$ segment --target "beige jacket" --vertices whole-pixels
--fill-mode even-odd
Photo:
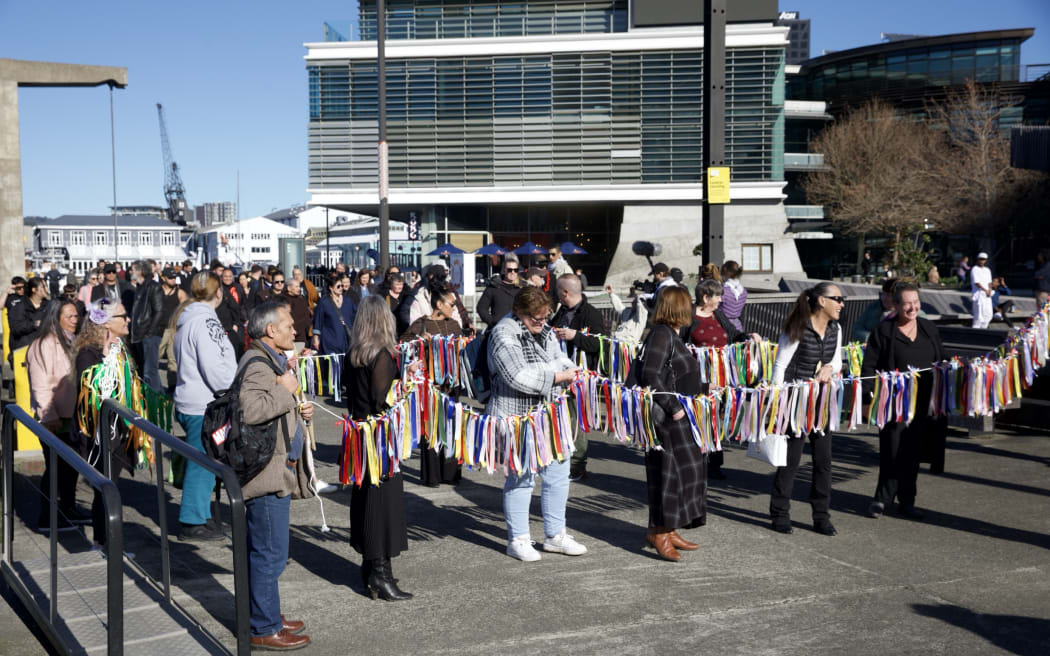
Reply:
[[[294,493],[294,498],[304,498],[312,495],[307,488],[303,457],[298,460],[294,472],[287,467],[287,445],[291,443],[300,420],[297,410],[298,404],[293,394],[277,382],[277,377],[270,365],[260,361],[247,365],[241,385],[240,401],[244,422],[251,424],[259,424],[278,418],[278,429],[274,455],[265,468],[242,488],[243,497],[246,501],[252,498],[273,494],[283,497]],[[254,342],[241,359],[241,365],[258,354],[262,354],[277,364],[271,354],[258,342]],[[284,415],[288,415],[286,419],[280,419]]]
[[[32,342],[27,350],[26,359],[31,391],[31,406],[36,412],[40,423],[46,424],[73,417],[79,383],[74,380],[72,373],[73,366],[70,356],[63,348],[56,335],[48,334]]]

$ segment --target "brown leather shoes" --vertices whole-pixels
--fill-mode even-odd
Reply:
[[[305,629],[305,624],[303,621],[291,620],[286,619],[282,613],[281,617],[282,623],[282,629],[292,634],[301,634]]]
[[[668,534],[671,545],[678,549],[690,551],[699,549],[699,544],[688,541],[682,537],[674,530],[671,530]]]
[[[277,651],[289,651],[301,648],[307,646],[310,642],[310,638],[305,635],[295,635],[283,629],[272,635],[251,638],[251,648],[255,649]]]
[[[678,562],[682,558],[670,541],[670,533],[661,529],[650,529],[646,538],[647,543],[655,548],[659,555],[666,560],[674,562]]]

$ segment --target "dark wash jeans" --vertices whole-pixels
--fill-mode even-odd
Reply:
[[[281,630],[282,626],[278,580],[284,569],[288,558],[290,506],[291,496],[279,497],[271,494],[246,500],[247,541],[249,564],[250,618],[251,636],[256,637],[271,635]]]

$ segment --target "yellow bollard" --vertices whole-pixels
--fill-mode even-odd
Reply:
[[[14,351],[13,358],[13,364],[15,388],[15,400],[17,405],[32,416],[30,383],[26,361],[28,346]],[[41,446],[37,437],[20,423],[18,426],[16,451],[30,450],[41,450]]]

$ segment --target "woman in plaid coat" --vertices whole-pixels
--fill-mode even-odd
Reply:
[[[657,296],[652,328],[646,340],[639,378],[641,384],[654,390],[654,425],[663,449],[647,451],[645,458],[649,511],[649,527],[646,540],[665,560],[678,561],[681,557],[677,549],[695,550],[700,547],[677,534],[676,529],[703,526],[706,521],[707,457],[693,439],[691,428],[684,409],[676,396],[658,392],[671,392],[693,397],[701,393],[699,367],[679,335],[679,331],[691,322],[693,310],[690,294],[683,288],[675,286],[663,289]]]
[[[496,324],[489,339],[488,360],[492,378],[492,392],[486,408],[486,414],[500,417],[522,415],[532,411],[538,404],[551,400],[563,391],[562,386],[574,380],[575,366],[562,351],[547,320],[551,310],[551,298],[539,287],[524,287],[515,298],[511,313]],[[584,554],[587,549],[565,533],[565,515],[569,484],[569,458],[560,462],[556,461],[536,472],[542,477],[541,503],[546,538],[543,545],[544,551],[574,555]],[[529,511],[536,474],[525,472],[520,474],[509,473],[504,486],[504,510],[508,531],[507,554],[526,562],[540,560],[540,554],[532,545],[529,529]]]

